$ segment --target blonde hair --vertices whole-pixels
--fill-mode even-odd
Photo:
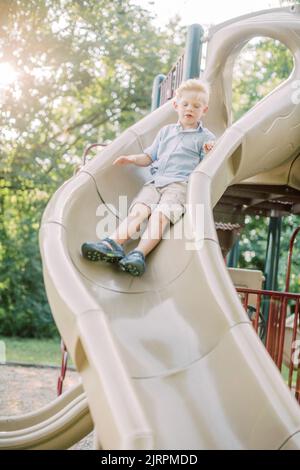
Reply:
[[[209,98],[209,87],[208,83],[205,82],[198,79],[188,79],[180,84],[180,86],[176,89],[175,93],[175,97],[176,101],[182,97],[183,92],[188,91],[194,91],[202,95],[200,100],[203,100],[204,104],[208,104]]]

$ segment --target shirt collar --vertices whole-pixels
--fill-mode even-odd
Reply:
[[[176,128],[178,131],[187,132],[193,132],[203,130],[203,128],[202,121],[199,121],[198,124],[197,128],[187,129],[183,129],[182,125],[179,120],[178,120],[176,124]]]

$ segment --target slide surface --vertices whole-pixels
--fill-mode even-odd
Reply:
[[[41,409],[27,414],[15,417],[0,417],[0,450],[41,450],[64,449],[69,448],[93,430],[93,424],[90,415],[86,396],[81,385],[77,385]]]
[[[287,184],[300,190],[300,105],[292,101],[293,84],[300,75],[300,14],[286,8],[242,16],[238,21],[225,23],[214,31],[208,44],[207,61],[204,77],[211,85],[210,109],[204,124],[219,137],[215,148],[189,178],[187,208],[180,237],[178,224],[170,228],[169,234],[148,257],[146,273],[140,278],[134,278],[105,263],[91,263],[81,257],[80,248],[83,242],[100,238],[126,215],[126,195],[129,203],[150,175],[148,168],[112,167],[113,160],[121,154],[139,153],[149,144],[162,126],[176,121],[176,116],[169,102],[126,131],[56,192],[45,212],[40,233],[40,242],[47,293],[55,320],[82,379],[95,429],[98,446],[107,449],[300,449],[300,409],[252,327],[231,281],[222,257],[215,229],[212,210],[228,186],[262,174],[261,180],[283,164],[288,166],[288,171],[282,171],[276,184]],[[284,42],[294,54],[295,66],[290,78],[265,98],[235,123],[231,124],[231,76],[234,59],[246,42],[256,36],[269,36]],[[133,240],[127,245],[130,250],[138,242]],[[203,217],[199,216],[199,207],[204,208]]]

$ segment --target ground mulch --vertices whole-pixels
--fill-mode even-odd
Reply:
[[[5,364],[0,366],[0,416],[16,416],[37,410],[56,398],[57,394],[56,390],[59,373],[59,369],[44,367],[36,367],[14,366]],[[66,390],[79,382],[79,375],[74,371],[68,369],[64,383],[64,390]],[[73,447],[72,450],[87,450],[92,448],[92,433]]]

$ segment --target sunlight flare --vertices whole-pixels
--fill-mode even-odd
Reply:
[[[5,63],[0,63],[0,88],[4,88],[11,84],[12,83],[17,79],[17,73],[11,64],[4,62]]]

